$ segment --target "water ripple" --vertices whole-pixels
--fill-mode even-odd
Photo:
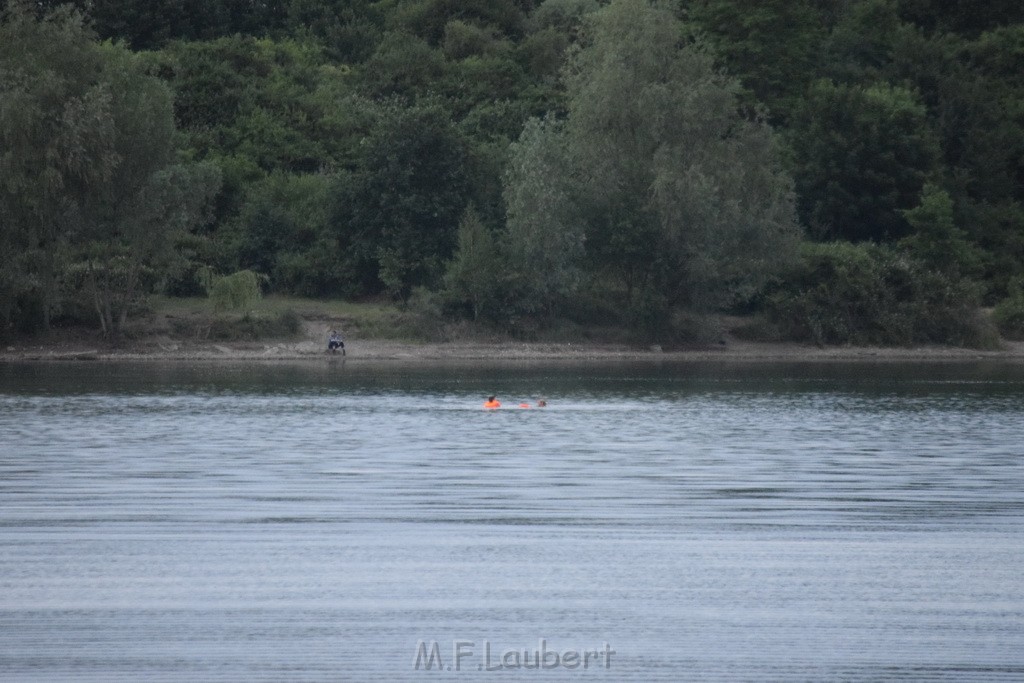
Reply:
[[[473,641],[472,680],[486,640],[497,651],[536,648],[541,637],[558,650],[614,647],[611,668],[501,671],[503,678],[634,680],[1020,680],[1024,675],[1023,519],[1024,515],[1024,379],[1004,370],[918,370],[815,369],[601,368],[543,366],[510,372],[505,367],[196,369],[62,367],[0,370],[0,675],[5,680],[422,680],[432,674],[413,668],[418,641],[438,642],[449,665],[454,641]],[[545,394],[548,409],[481,411],[482,397],[494,391],[512,405]]]

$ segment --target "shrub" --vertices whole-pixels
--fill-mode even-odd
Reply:
[[[766,298],[766,308],[770,319],[787,337],[821,344],[904,345],[919,343],[944,343],[968,346],[991,346],[997,342],[992,330],[978,313],[979,291],[975,284],[951,274],[929,269],[920,262],[890,247],[876,245],[835,242],[826,244],[803,244],[799,261]]]
[[[229,310],[243,313],[247,317],[255,304],[261,299],[260,276],[249,270],[243,270],[229,275],[213,279],[208,292],[210,298],[216,311],[222,311]]]
[[[1015,340],[1024,341],[1024,278],[1018,278],[1011,281],[1008,288],[1009,296],[996,305],[993,311],[992,318],[1000,333],[1006,338]]]

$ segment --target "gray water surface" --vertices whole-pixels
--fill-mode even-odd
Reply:
[[[1024,368],[1004,365],[483,364],[390,364],[348,362],[285,365],[36,364],[0,366],[0,680],[361,681],[490,680],[1024,680]],[[443,672],[419,658],[436,644]],[[498,412],[480,409],[490,392],[505,402]],[[546,409],[515,407],[543,395],[550,401]]]

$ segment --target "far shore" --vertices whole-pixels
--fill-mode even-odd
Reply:
[[[8,345],[0,348],[0,363],[77,361],[140,362],[261,362],[386,361],[392,362],[447,361],[488,361],[685,362],[712,361],[809,363],[820,362],[955,362],[988,361],[1024,363],[1024,342],[1006,342],[999,350],[983,350],[938,346],[914,347],[824,347],[795,343],[763,343],[732,340],[711,346],[664,350],[659,346],[632,346],[615,344],[579,343],[480,342],[416,343],[374,339],[347,339],[345,355],[328,353],[322,344],[311,341],[221,342],[137,341],[120,346],[94,344]]]

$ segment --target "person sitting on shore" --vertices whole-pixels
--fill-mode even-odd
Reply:
[[[337,350],[340,349],[344,357],[345,353],[345,349],[343,340],[336,330],[332,330],[328,340],[328,351],[332,353],[337,353]]]
[[[488,397],[487,401],[482,405],[486,409],[495,409],[501,407],[501,402],[497,401],[496,396],[493,395]]]

